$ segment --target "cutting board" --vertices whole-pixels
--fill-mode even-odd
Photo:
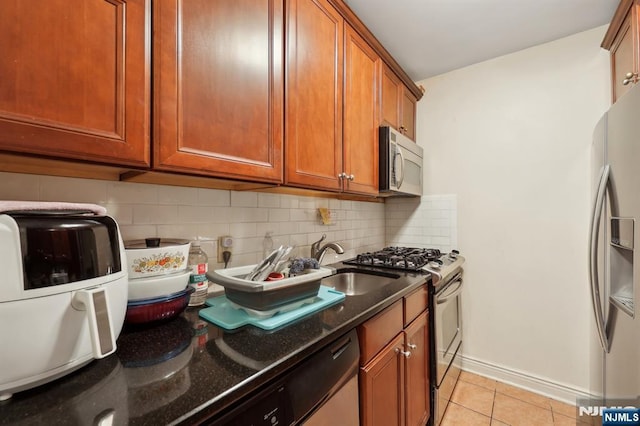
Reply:
[[[345,298],[345,294],[328,287],[321,285],[317,296],[309,303],[292,310],[285,312],[278,313],[268,318],[260,318],[249,314],[243,310],[235,307],[230,303],[224,295],[207,299],[206,303],[209,307],[201,309],[199,312],[200,317],[216,325],[228,330],[232,330],[247,325],[253,325],[265,330],[272,330],[300,318],[328,307],[341,301]]]

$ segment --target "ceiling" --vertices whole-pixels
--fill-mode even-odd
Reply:
[[[375,35],[413,80],[417,81],[462,67],[557,39],[609,23],[620,0],[344,0]]]

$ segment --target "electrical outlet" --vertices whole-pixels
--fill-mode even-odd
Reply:
[[[222,236],[218,238],[218,242],[217,259],[218,263],[224,263],[223,252],[227,251],[233,254],[233,238],[230,236]]]

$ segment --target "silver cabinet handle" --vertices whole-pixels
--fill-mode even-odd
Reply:
[[[410,358],[411,356],[411,352],[409,351],[404,351],[399,348],[396,348],[395,351],[395,353],[399,354],[405,357],[406,358]]]
[[[415,350],[417,349],[417,345],[409,343],[408,345],[407,345],[410,349]]]
[[[594,202],[591,220],[591,230],[589,242],[589,278],[591,289],[591,296],[593,308],[596,318],[597,330],[602,348],[608,353],[610,349],[606,331],[604,316],[602,311],[599,287],[598,266],[598,250],[599,228],[607,188],[610,174],[610,167],[607,163],[602,171],[599,183],[595,202]]]
[[[622,83],[623,85],[627,85],[630,83],[636,83],[638,78],[638,77],[637,73],[632,73],[630,72],[625,75],[625,78]]]
[[[347,177],[346,173],[342,172],[343,173],[340,173],[336,176],[340,179],[343,179]]]
[[[347,176],[347,179],[350,181],[354,181],[355,177],[352,173],[351,175]]]

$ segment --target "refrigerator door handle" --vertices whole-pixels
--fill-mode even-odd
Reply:
[[[610,175],[610,167],[607,163],[603,168],[600,179],[591,219],[591,230],[589,242],[589,261],[591,296],[599,338],[602,347],[608,354],[610,350],[608,338],[606,332],[606,327],[601,302],[599,286],[598,265],[598,245],[600,222],[601,218]]]

